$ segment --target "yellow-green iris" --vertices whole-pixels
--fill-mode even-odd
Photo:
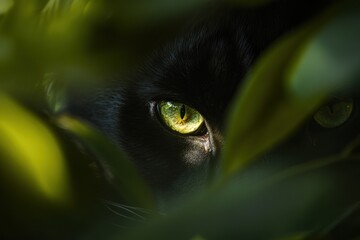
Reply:
[[[175,102],[167,101],[162,101],[159,105],[159,109],[160,115],[164,123],[172,130],[182,134],[188,134],[193,133],[199,129],[202,125],[204,121],[203,117],[199,112],[192,108],[184,104]]]
[[[334,128],[339,126],[345,123],[350,117],[353,110],[353,104],[354,106],[353,100],[348,98],[344,99],[341,99],[337,98],[326,105],[320,108],[315,114],[313,118],[319,125],[325,128]]]

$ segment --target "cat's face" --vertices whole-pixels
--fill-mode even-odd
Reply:
[[[151,65],[144,70],[145,74],[140,74],[140,78],[130,85],[123,96],[124,100],[119,113],[119,140],[126,150],[140,167],[149,182],[162,192],[167,192],[188,190],[205,181],[209,175],[212,167],[216,166],[223,143],[224,137],[224,123],[226,111],[239,83],[251,64],[251,54],[247,53],[246,43],[238,36],[224,30],[206,33],[199,39],[194,41],[193,36],[186,37],[176,42],[162,53],[157,58]]]
[[[226,118],[232,99],[241,86],[243,78],[249,71],[253,63],[268,45],[289,28],[287,24],[282,24],[279,19],[270,18],[276,26],[271,32],[266,27],[266,17],[262,20],[251,15],[246,16],[235,14],[198,26],[169,44],[157,53],[132,80],[125,83],[121,81],[110,88],[100,90],[85,104],[80,104],[81,111],[77,113],[93,123],[118,143],[135,163],[149,184],[160,197],[181,195],[195,190],[206,182],[218,164],[225,138]],[[353,138],[358,134],[360,127],[356,124],[358,116],[357,99],[351,96],[333,98],[329,104],[330,108],[323,109],[301,127],[292,137],[257,161],[262,166],[284,166],[330,155],[339,151]]]
[[[101,91],[90,104],[87,112],[92,111],[85,118],[89,119],[118,143],[135,163],[153,188],[158,196],[163,197],[182,195],[193,191],[206,182],[217,165],[224,141],[224,134],[226,115],[230,103],[241,82],[259,51],[257,45],[250,45],[242,30],[243,20],[237,16],[227,16],[219,21],[197,25],[190,31],[169,44],[158,52],[152,58],[130,82],[116,84],[111,90]]]

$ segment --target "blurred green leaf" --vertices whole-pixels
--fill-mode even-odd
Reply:
[[[308,239],[309,233],[297,233],[284,237],[276,238],[276,240],[304,240]]]
[[[352,87],[355,81],[360,82],[360,33],[359,29],[360,23],[360,3],[357,1],[350,1],[345,7],[340,5],[337,16],[329,21],[310,41],[304,43],[297,59],[289,69],[288,87],[291,94],[300,95],[299,97],[306,97],[315,95],[319,93],[330,92],[344,88]]]
[[[67,167],[63,157],[62,152],[54,135],[42,122],[6,95],[0,93],[0,149],[7,157],[0,159],[1,168],[7,169],[13,173],[14,178],[14,182],[17,182],[25,188],[30,189],[49,201],[57,202],[63,204],[69,203],[71,198]]]
[[[0,62],[6,62],[10,60],[12,56],[14,50],[13,47],[14,47],[12,41],[7,37],[3,36],[1,37],[0,38]]]
[[[360,221],[360,201],[349,207],[340,215],[332,222],[321,230],[318,231],[308,238],[309,240],[314,238],[319,239],[339,239],[337,238],[346,239],[355,239],[360,237],[360,229],[359,231],[360,224],[359,219]]]
[[[263,5],[273,1],[275,0],[228,0],[228,2],[236,4],[241,6],[250,7],[254,7]]]
[[[143,28],[144,26],[148,26],[167,23],[165,22],[174,20],[202,7],[207,4],[215,1],[213,0],[146,0],[141,0],[139,1],[119,1],[116,5],[116,16],[119,21],[120,25],[126,28]],[[113,4],[111,1],[109,4]]]
[[[14,3],[13,0],[0,0],[0,15],[5,13],[10,10]]]
[[[189,240],[206,240],[206,239],[199,235],[197,235],[193,237]]]
[[[77,82],[90,82],[96,77],[106,64],[100,64],[90,57],[92,55],[88,48],[89,39],[88,35],[93,27],[93,22],[99,14],[95,11],[90,10],[88,0],[66,1],[50,1],[38,0],[28,1],[20,0],[15,2],[12,8],[2,20],[0,27],[0,76],[2,80],[0,86],[4,90],[14,93],[21,96],[35,96],[38,94],[33,94],[37,86],[41,85],[45,73],[54,73],[66,76],[62,78],[62,81],[72,81],[75,77]]]
[[[358,25],[357,16],[343,14],[347,8],[352,5],[348,3],[345,7],[340,4],[330,9],[317,19],[296,32],[280,41],[260,60],[240,91],[234,103],[232,112],[228,123],[227,140],[224,151],[222,170],[227,176],[232,174],[244,166],[252,159],[279,142],[290,134],[325,100],[326,96],[341,87],[347,86],[354,78],[359,77],[359,54],[349,54],[351,47],[343,54],[339,54],[341,48],[332,46],[337,44],[341,46],[345,44],[356,45],[359,40],[356,33],[354,40],[347,37],[340,38],[333,44],[333,35],[356,31]],[[335,66],[330,60],[318,62],[319,56],[315,56],[319,51],[312,52],[314,46],[318,46],[320,42],[330,48],[322,48],[322,56],[329,54],[337,57],[336,61],[339,65]],[[330,78],[327,69],[332,68],[336,75]],[[307,47],[311,47],[302,58],[298,58]],[[354,9],[354,14],[360,14],[358,10]],[[299,63],[299,67],[295,69],[294,65]],[[359,46],[354,46],[353,50],[357,50]],[[350,24],[342,28],[343,24]]]
[[[96,156],[101,164],[103,164],[104,169],[111,169],[111,171],[105,173],[110,181],[118,190],[122,197],[131,202],[145,208],[150,209],[154,208],[154,204],[151,191],[138,172],[132,162],[130,162],[117,146],[102,134],[84,123],[70,116],[62,115],[57,120],[58,124],[63,128],[69,131],[76,136],[79,141],[92,153]]]
[[[187,239],[197,234],[207,239],[280,239],[284,236],[292,236],[296,233],[305,233],[297,237],[310,236],[331,223],[359,201],[360,193],[358,186],[352,183],[359,181],[360,171],[360,159],[352,160],[335,162],[326,166],[295,174],[273,181],[268,182],[274,173],[270,168],[263,172],[256,170],[248,173],[213,192],[208,192],[169,215],[152,223],[132,231],[130,235],[126,235],[125,239]]]
[[[291,94],[286,87],[285,76],[285,70],[289,65],[294,56],[295,49],[300,45],[307,36],[308,32],[303,30],[284,39],[275,46],[260,60],[251,74],[247,79],[244,85],[240,90],[234,102],[232,111],[227,126],[226,144],[224,150],[222,170],[225,175],[230,175],[246,165],[249,161],[280,141],[299,125],[318,105],[325,97],[320,95],[314,99],[301,99]]]

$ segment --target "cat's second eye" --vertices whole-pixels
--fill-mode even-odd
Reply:
[[[200,130],[203,126],[204,120],[202,116],[199,112],[192,108],[184,104],[176,102],[168,101],[161,101],[158,105],[158,109],[161,120],[166,126],[172,130],[181,134],[194,134]]]
[[[353,99],[345,98],[336,98],[324,106],[319,109],[315,114],[314,116],[314,120],[321,126],[325,128],[334,128],[339,126],[345,123],[350,117],[353,111],[353,108],[354,104]]]

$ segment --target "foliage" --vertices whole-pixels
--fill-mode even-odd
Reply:
[[[356,184],[360,175],[359,156],[352,152],[359,144],[359,138],[338,155],[298,165],[280,172],[270,169],[263,171],[245,171],[246,167],[259,156],[285,139],[319,107],[330,93],[347,88],[355,88],[360,77],[360,31],[360,4],[356,1],[339,1],[313,20],[279,41],[258,61],[253,71],[247,76],[245,87],[239,90],[229,115],[226,144],[219,171],[211,186],[181,205],[167,216],[157,216],[146,224],[139,224],[127,230],[109,228],[107,220],[101,211],[102,183],[98,183],[86,166],[92,158],[103,159],[118,172],[112,181],[116,191],[127,203],[137,205],[131,211],[141,211],[154,208],[152,194],[130,161],[104,136],[86,123],[68,116],[49,114],[60,109],[63,103],[62,92],[69,84],[81,89],[86,86],[101,85],[103,77],[114,71],[124,73],[137,66],[147,53],[166,40],[181,23],[182,19],[210,4],[225,4],[207,0],[182,1],[178,0],[126,1],[72,0],[0,0],[0,187],[3,216],[0,237],[73,237],[81,239],[98,238],[153,239],[326,239],[331,233],[335,236],[347,229],[348,239],[359,237],[359,232],[353,234],[358,222],[360,193]],[[269,1],[254,1],[228,0],[234,6],[256,7]],[[102,37],[115,34],[114,42]],[[42,93],[46,85],[47,95]]]

